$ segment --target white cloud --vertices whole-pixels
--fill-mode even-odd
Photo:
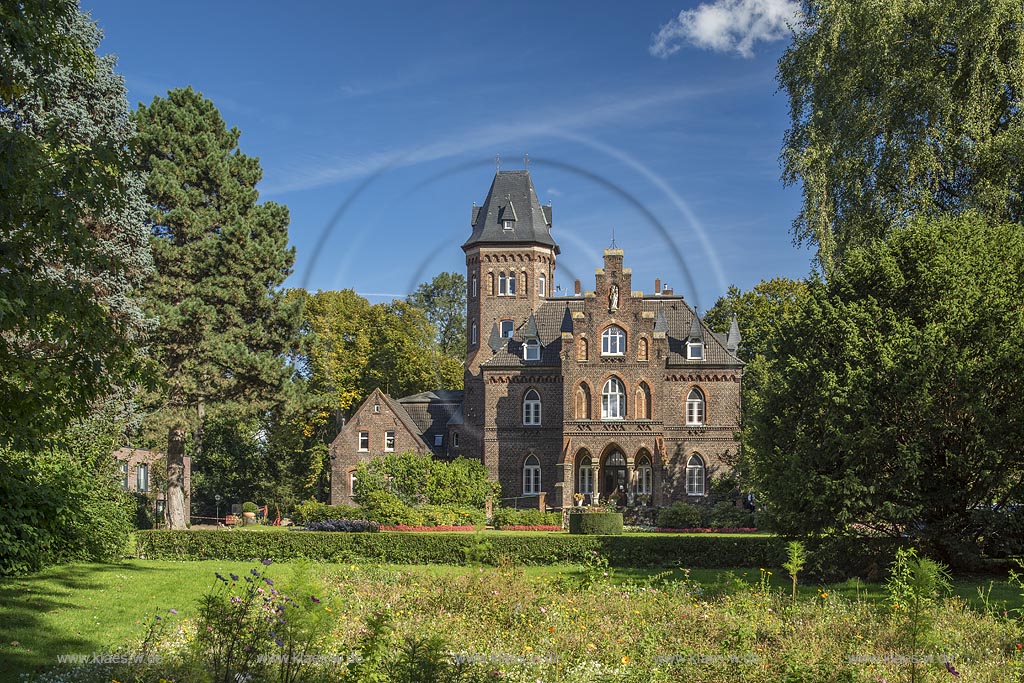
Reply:
[[[795,0],[717,0],[708,4],[702,4],[694,9],[682,10],[676,18],[663,26],[654,37],[649,49],[652,55],[665,58],[679,51],[686,44],[721,52],[736,52],[745,57],[753,57],[753,46],[756,41],[770,42],[783,39],[789,35],[789,26],[795,23],[800,15],[800,3]]]
[[[551,187],[547,189],[547,194],[554,197],[558,197],[562,196],[562,192],[555,187]]]

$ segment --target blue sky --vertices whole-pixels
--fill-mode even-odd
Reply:
[[[705,311],[731,282],[745,289],[774,276],[802,277],[809,271],[812,252],[792,246],[790,226],[799,206],[799,189],[782,187],[778,155],[788,121],[786,94],[777,91],[776,63],[788,41],[780,16],[792,11],[792,0],[712,0],[708,2],[446,2],[314,3],[125,2],[81,0],[106,35],[101,50],[118,55],[132,105],[189,84],[213,100],[229,124],[242,130],[241,150],[262,160],[261,199],[287,204],[291,213],[290,238],[297,250],[295,272],[286,284],[317,289],[353,288],[373,301],[401,297],[441,270],[465,271],[461,244],[469,234],[470,206],[484,200],[500,153],[502,169],[522,169],[526,152],[540,200],[553,204],[553,235],[562,248],[555,284],[571,292],[575,277],[588,289],[613,234],[634,274],[634,288],[651,291],[656,276]]]

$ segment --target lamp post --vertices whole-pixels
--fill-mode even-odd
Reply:
[[[219,504],[221,500],[221,497],[219,494],[215,495],[216,509],[216,514],[218,525],[220,524],[219,508]]]

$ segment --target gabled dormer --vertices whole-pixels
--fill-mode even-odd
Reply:
[[[686,359],[703,361],[705,357],[705,348],[703,327],[698,316],[694,314],[686,344]]]

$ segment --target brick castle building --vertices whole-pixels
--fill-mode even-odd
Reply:
[[[351,503],[353,470],[360,461],[383,452],[413,449],[443,458],[468,457],[481,459],[508,499],[544,495],[548,506],[569,507],[581,496],[588,502],[616,495],[630,504],[640,499],[659,506],[677,499],[698,500],[707,495],[709,480],[724,473],[736,450],[743,365],[736,355],[740,337],[735,319],[727,335],[711,333],[682,297],[656,283],[653,294],[636,290],[621,249],[605,249],[603,268],[597,270],[593,290],[583,292],[577,280],[573,296],[552,295],[558,247],[551,234],[552,207],[540,205],[528,171],[498,171],[482,206],[472,208],[472,233],[463,245],[467,270],[467,348],[464,391],[429,392],[395,400],[375,390],[332,442],[332,503]]]

